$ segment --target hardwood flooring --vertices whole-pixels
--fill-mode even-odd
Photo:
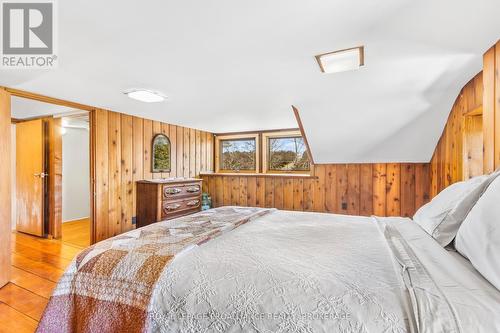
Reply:
[[[58,280],[75,255],[88,246],[90,237],[90,229],[88,220],[63,224],[63,240],[53,240],[36,237],[21,233],[14,232],[11,239],[12,245],[12,276],[10,282],[0,289],[0,333],[12,333],[34,332],[41,317],[51,294]]]
[[[62,223],[62,238],[63,242],[83,247],[88,247],[90,244],[90,221],[87,217],[83,219],[77,220],[69,222]]]

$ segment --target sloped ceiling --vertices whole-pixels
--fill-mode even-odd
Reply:
[[[500,36],[500,2],[496,0],[329,0],[253,0],[212,0],[94,1],[58,1],[58,68],[50,70],[4,70],[0,72],[0,84],[134,115],[215,132],[225,132],[297,127],[290,105],[299,108],[315,161],[320,163],[429,161],[450,109],[461,87],[482,68],[482,55]],[[313,55],[360,45],[365,45],[366,66],[359,71],[336,74],[322,74]],[[136,87],[160,90],[170,98],[162,104],[145,104],[131,100],[122,94],[123,90]]]

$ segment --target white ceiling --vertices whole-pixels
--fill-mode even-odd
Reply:
[[[211,0],[93,1],[74,0],[58,2],[59,33],[58,70],[5,70],[0,72],[0,84],[135,115],[215,132],[222,132],[297,127],[290,105],[299,107],[307,136],[316,162],[378,162],[429,161],[453,102],[462,86],[482,68],[482,53],[500,37],[500,2],[496,0],[307,0],[253,0]],[[359,71],[334,74],[321,74],[313,55],[364,44],[366,66]],[[137,87],[159,90],[170,98],[162,104],[146,104],[131,100],[122,94],[123,90]]]
[[[11,114],[12,118],[21,119],[31,118],[43,116],[49,116],[68,113],[72,113],[78,111],[71,108],[66,107],[42,102],[34,100],[16,97],[11,97]]]

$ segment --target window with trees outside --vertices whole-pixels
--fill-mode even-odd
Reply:
[[[258,150],[258,136],[253,134],[245,136],[240,135],[232,136],[222,136],[217,138],[216,145],[216,160],[218,171],[227,172],[258,172]]]
[[[306,172],[310,170],[310,164],[307,149],[304,140],[298,132],[277,132],[273,133],[263,133],[263,140],[265,154],[264,159],[263,171],[270,173],[274,172],[283,173]]]
[[[292,130],[290,131],[278,131],[247,134],[226,135],[216,136],[215,156],[216,164],[216,172],[279,173],[309,173],[311,167],[305,142],[298,130]]]

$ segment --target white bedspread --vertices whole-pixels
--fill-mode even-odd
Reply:
[[[500,291],[487,281],[472,265],[468,260],[456,252],[449,251],[443,248],[414,223],[410,223],[400,220],[394,222],[393,226],[398,229],[429,274],[450,305],[458,321],[460,332],[466,333],[470,332],[485,333],[500,332]],[[429,314],[429,320],[434,320],[434,313]]]
[[[155,290],[149,311],[153,314],[150,330],[169,332],[455,332],[498,332],[499,319],[482,322],[484,318],[499,308],[499,295],[484,298],[481,293],[465,291],[465,296],[461,299],[462,288],[479,288],[484,286],[484,282],[472,277],[465,283],[455,282],[449,286],[445,271],[454,265],[450,254],[436,243],[408,218],[367,218],[315,213],[276,211],[253,221],[201,246],[179,255],[163,273]],[[475,307],[478,317],[469,319],[464,304]],[[443,260],[448,263],[443,266],[438,262]],[[490,302],[497,302],[494,309]]]

